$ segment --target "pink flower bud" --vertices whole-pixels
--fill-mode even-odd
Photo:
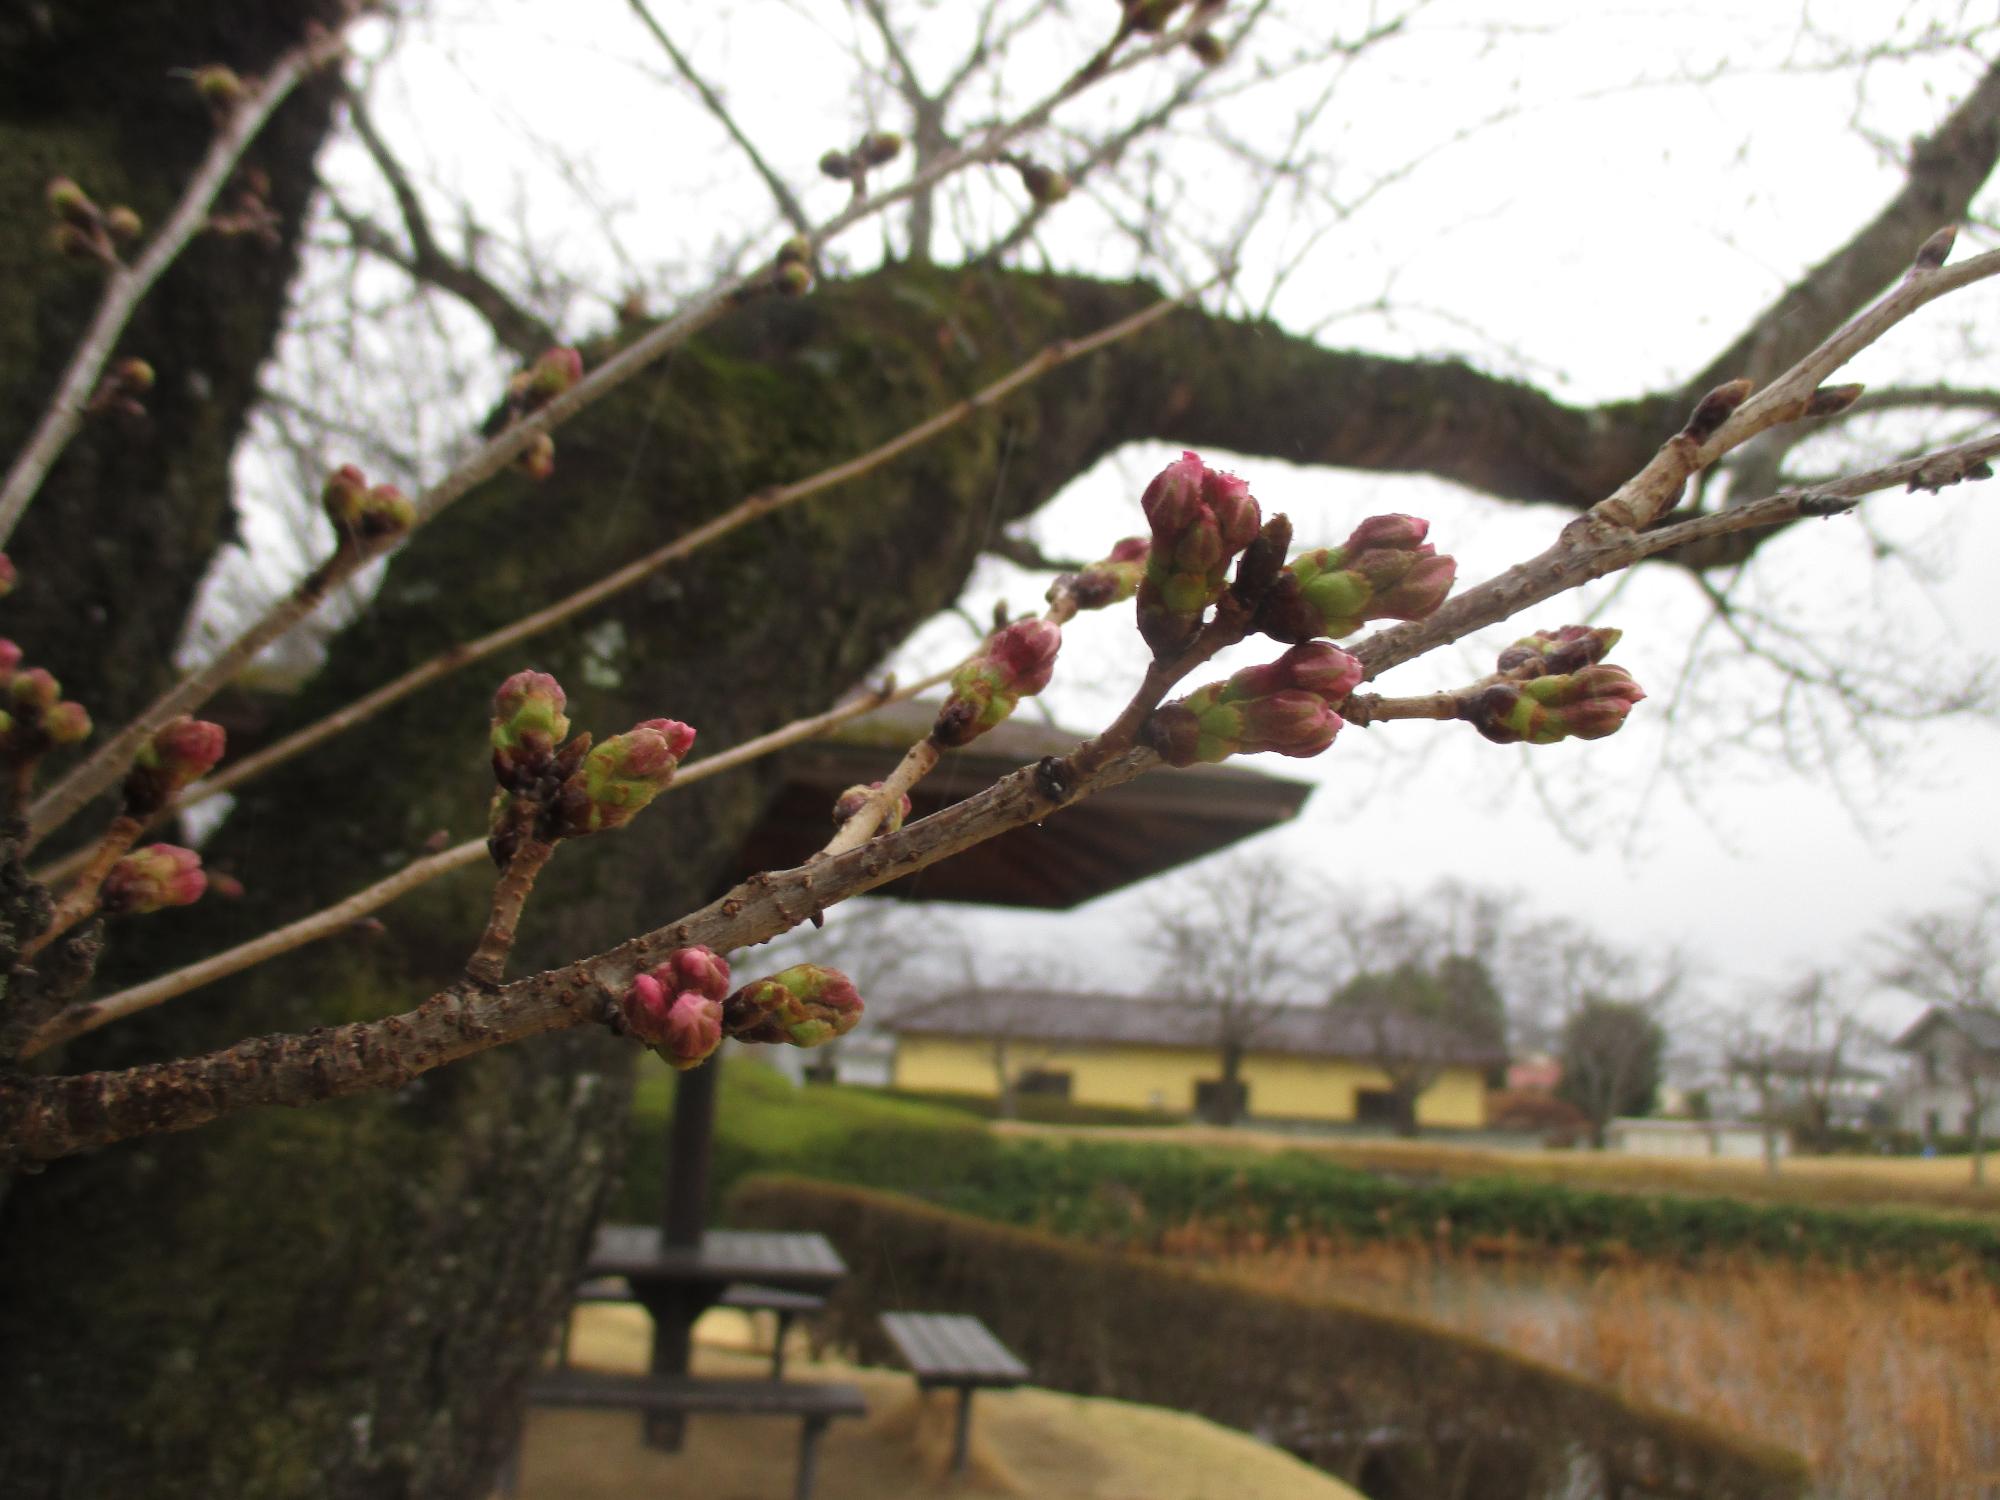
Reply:
[[[722,1039],[722,1002],[691,992],[685,992],[676,996],[666,1018],[666,1036],[653,1050],[676,1070],[687,1071],[702,1064],[717,1050]]]
[[[1245,481],[1209,468],[1191,451],[1169,465],[1148,485],[1141,502],[1152,531],[1146,570],[1137,591],[1139,629],[1157,658],[1182,650],[1200,627],[1202,614],[1223,592],[1229,561],[1254,540],[1262,523],[1259,508]]]
[[[668,732],[643,725],[592,747],[578,769],[563,784],[549,815],[555,837],[578,837],[623,826],[669,785],[679,762],[674,743],[691,744],[693,732],[675,721],[651,721],[672,726]]]
[[[212,769],[223,755],[226,745],[225,731],[218,725],[183,715],[165,724],[137,754],[123,786],[125,810],[133,816],[148,817],[161,809],[174,796]]]
[[[1647,695],[1622,667],[1598,663],[1569,674],[1546,675],[1518,683],[1495,683],[1480,692],[1467,707],[1466,717],[1483,736],[1498,743],[1554,744],[1565,739],[1598,739],[1620,729],[1632,706]]]
[[[1240,670],[1229,679],[1222,696],[1227,701],[1240,701],[1289,690],[1302,690],[1335,705],[1346,698],[1361,682],[1365,669],[1355,657],[1328,642],[1314,641],[1291,648],[1272,663]]]
[[[634,728],[655,730],[666,740],[669,750],[676,760],[684,760],[695,742],[698,733],[694,728],[682,722],[664,718],[655,718],[642,721]]]
[[[1304,641],[1316,636],[1343,637],[1373,619],[1424,619],[1442,603],[1455,581],[1456,562],[1424,542],[1429,523],[1419,518],[1397,514],[1369,518],[1356,527],[1343,547],[1317,549],[1300,554],[1284,569],[1258,614],[1257,629],[1281,641]]]
[[[23,655],[21,648],[11,639],[0,638],[0,687],[4,687],[11,679],[18,667]]]
[[[534,363],[514,376],[510,382],[510,392],[518,412],[530,412],[539,409],[580,382],[583,374],[583,362],[579,351],[571,347],[552,347],[536,359]]]
[[[704,945],[676,949],[652,971],[661,982],[677,992],[688,991],[719,1001],[726,997],[730,988],[730,967],[725,959]]]
[[[0,599],[12,593],[17,585],[18,580],[16,568],[6,554],[0,552]]]
[[[501,787],[526,791],[535,780],[548,772],[558,744],[569,735],[570,723],[565,713],[566,693],[550,674],[524,670],[507,678],[496,692],[490,734],[494,774]]]
[[[146,914],[167,908],[190,904],[202,895],[207,884],[199,855],[189,849],[166,844],[154,844],[134,851],[115,863],[100,888],[100,909],[107,914]]]
[[[723,1028],[738,1040],[810,1047],[828,1042],[852,1029],[862,1016],[863,1002],[851,981],[840,971],[804,963],[749,984],[727,998],[723,1006]]]
[[[1061,630],[1053,623],[1038,618],[1013,622],[989,636],[979,652],[960,667],[951,679],[951,692],[933,728],[933,737],[946,748],[964,745],[1009,717],[1021,697],[1039,693],[1049,683],[1061,643]]]
[[[396,487],[386,483],[369,489],[365,476],[353,465],[345,465],[330,475],[322,491],[322,506],[341,536],[369,540],[398,535],[408,531],[415,523],[415,505]]]

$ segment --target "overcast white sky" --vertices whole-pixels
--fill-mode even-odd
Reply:
[[[1698,369],[1797,274],[1871,216],[1897,187],[1899,152],[1978,76],[1980,59],[1962,51],[1835,68],[1842,49],[1899,48],[1970,10],[1949,4],[1844,6],[1809,29],[1794,5],[1612,8],[1575,21],[1571,5],[1460,1],[1419,10],[1400,37],[1356,60],[1309,140],[1332,159],[1326,180],[1352,211],[1314,242],[1272,303],[1284,326],[1382,353],[1459,354],[1583,402],[1641,394]],[[1771,680],[1747,669],[1706,671],[1674,698],[1704,606],[1684,578],[1657,569],[1632,579],[1599,620],[1627,630],[1619,655],[1656,694],[1613,741],[1530,750],[1489,747],[1462,725],[1398,724],[1350,732],[1319,762],[1251,761],[1322,784],[1297,824],[1253,846],[1347,878],[1371,897],[1418,893],[1441,875],[1516,890],[1631,945],[1679,944],[1700,956],[1718,997],[1765,993],[1803,966],[1860,961],[1858,941],[1896,912],[1948,902],[1995,862],[1994,728],[1986,721],[1950,720],[1890,734],[1898,753],[1885,769],[1854,755],[1810,772],[1724,742]],[[627,285],[690,286],[696,266],[768,228],[769,203],[697,107],[659,81],[655,47],[616,0],[553,9],[516,0],[441,0],[389,50],[374,85],[377,114],[427,182],[469,195],[496,234],[526,226],[557,268],[598,289],[566,304],[567,334],[599,332]],[[1989,561],[2000,551],[1993,489],[1872,501],[1867,520],[1812,525],[1771,545],[1746,593],[1818,637],[1844,628],[1921,643],[1910,655],[1957,670],[1993,657],[2000,619]],[[879,90],[856,89],[844,48],[868,44],[856,6],[767,3],[695,8],[661,0],[655,9],[821,216],[843,193],[810,172],[821,150],[851,139],[861,115],[901,124]],[[1492,503],[1440,482],[1317,470],[1208,453],[1248,478],[1267,511],[1290,511],[1302,542],[1336,542],[1359,517],[1386,509],[1422,514],[1470,583],[1545,545],[1561,514]],[[1117,987],[1145,977],[1134,947],[1144,904],[1169,893],[1144,888],[1062,918],[995,918],[1002,943],[1073,954],[1079,982]],[[1959,384],[2000,385],[1966,330],[1991,323],[2000,291],[1989,284],[1937,307],[1858,364],[1852,378],[1886,381],[1948,371]],[[1163,451],[1126,452],[1080,480],[1032,525],[1049,550],[1091,556],[1141,526],[1135,499]],[[1061,723],[1084,731],[1104,721],[1138,673],[1138,643],[1124,614],[1073,626],[1048,703]],[[1186,176],[1176,208],[1196,238],[1236,222],[1242,186],[1212,145],[1190,137],[1168,156]],[[1130,260],[1108,217],[1124,205],[1084,195],[1050,228],[1045,250],[1058,265],[1121,271]],[[1584,617],[1609,585],[1393,675],[1392,691],[1453,685],[1522,629]],[[1276,208],[1249,244],[1243,296],[1261,302],[1277,265],[1329,224],[1324,203]],[[1275,140],[1330,73],[1243,95],[1224,115],[1233,134]],[[964,6],[919,6],[919,69],[957,55]],[[997,596],[1028,608],[1042,584],[999,563],[981,569],[968,604],[981,616]],[[899,660],[929,666],[963,651],[968,627],[948,618],[921,633]],[[1331,22],[1354,34],[1370,8],[1300,2],[1289,45]],[[355,202],[380,202],[366,162],[345,145],[328,162]],[[1006,203],[987,187],[954,207],[968,226],[1005,224]],[[880,255],[881,232],[862,228],[842,248],[857,267]],[[1096,34],[1112,7],[1080,6],[1077,27]],[[1905,549],[1913,568],[1877,566],[1881,546]],[[478,412],[493,386],[463,389],[462,411]],[[449,400],[427,406],[430,429],[455,419]],[[1371,195],[1367,186],[1421,158],[1409,176]],[[1894,1025],[1914,1007],[1885,997],[1881,1018]]]

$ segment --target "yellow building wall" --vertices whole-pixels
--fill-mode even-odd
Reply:
[[[1188,1113],[1194,1111],[1196,1082],[1220,1077],[1220,1059],[1214,1049],[1089,1046],[1054,1048],[1016,1042],[1007,1044],[1008,1067],[1016,1075],[1038,1069],[1069,1073],[1074,1102]],[[1241,1076],[1248,1089],[1251,1115],[1276,1119],[1350,1121],[1355,1118],[1357,1090],[1388,1088],[1388,1079],[1372,1065],[1356,1060],[1252,1052],[1244,1058]],[[907,1035],[898,1038],[894,1077],[897,1088],[994,1096],[999,1093],[994,1044],[985,1040]],[[1422,1126],[1477,1128],[1486,1124],[1484,1081],[1477,1069],[1453,1066],[1417,1099],[1417,1119]]]

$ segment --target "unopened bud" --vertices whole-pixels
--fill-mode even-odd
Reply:
[[[962,746],[1006,719],[1013,711],[1021,697],[1037,695],[1050,681],[1061,643],[1061,629],[1045,619],[1015,621],[990,635],[978,654],[969,659],[952,675],[950,694],[933,727],[933,737],[946,748]]]
[[[818,164],[820,170],[823,175],[836,180],[850,180],[855,172],[855,164],[846,153],[836,150],[830,150],[823,155]]]
[[[1205,66],[1216,67],[1227,59],[1229,51],[1227,44],[1209,32],[1200,32],[1189,38],[1188,48]]]
[[[521,453],[517,461],[520,468],[528,477],[540,481],[551,477],[555,470],[556,445],[552,437],[545,431],[535,433]]]
[[[1633,705],[1645,698],[1645,693],[1623,668],[1601,663],[1568,674],[1544,676],[1517,683],[1493,683],[1474,697],[1464,714],[1482,735],[1497,743],[1553,744],[1569,738],[1594,739],[1608,736],[1621,727]]]
[[[108,210],[104,217],[104,227],[113,238],[122,241],[130,241],[137,238],[143,231],[143,222],[138,213],[127,205],[117,205]]]
[[[11,680],[23,657],[22,649],[11,639],[0,638],[0,688],[4,688]]]
[[[1754,388],[1753,382],[1745,378],[1739,378],[1717,387],[1706,394],[1697,405],[1684,429],[1684,435],[1698,443],[1705,443],[1748,398]]]
[[[1518,640],[1500,653],[1496,665],[1498,672],[1524,677],[1569,673],[1602,660],[1623,636],[1618,629],[1570,625],[1551,631],[1539,631]]]
[[[789,264],[809,265],[811,260],[811,244],[804,236],[795,236],[782,243],[775,257],[776,263],[781,266]]]
[[[525,412],[537,410],[579,383],[584,375],[581,353],[573,347],[557,346],[547,350],[526,369],[517,373],[510,381],[510,393],[518,410]]]
[[[788,262],[777,267],[774,277],[774,284],[782,295],[794,297],[805,295],[813,287],[813,277],[809,266],[798,262]]]
[[[1808,418],[1823,418],[1840,414],[1852,406],[1865,391],[1865,386],[1858,383],[1844,384],[1818,387],[1808,400],[1804,415]]]
[[[360,479],[359,471],[350,465],[335,473],[323,491],[322,500],[328,515],[343,538],[372,541],[403,535],[415,525],[416,514],[413,502],[394,485],[385,483],[367,489],[354,482]]]
[[[45,711],[42,722],[42,732],[52,746],[61,747],[79,744],[88,739],[94,729],[92,719],[83,705],[72,700],[66,700],[54,704]]]
[[[728,1034],[747,1042],[784,1043],[803,1047],[818,1046],[850,1031],[861,1017],[864,1005],[852,982],[840,971],[803,963],[741,988],[723,1003],[723,1025]]]
[[[670,784],[681,756],[693,743],[695,730],[676,721],[655,719],[592,747],[575,773],[565,781],[551,810],[551,829],[557,837],[577,837],[624,826]]]
[[[191,904],[202,895],[207,885],[199,854],[189,849],[167,844],[155,844],[136,850],[119,860],[106,876],[99,890],[100,909],[107,914],[147,914],[167,908]]]
[[[884,165],[893,160],[901,152],[904,143],[901,135],[889,130],[866,134],[855,148],[854,159],[864,167],[874,167]]]
[[[1277,640],[1295,642],[1322,636],[1339,639],[1373,619],[1424,619],[1439,607],[1455,582],[1456,561],[1425,542],[1429,524],[1420,518],[1396,514],[1364,519],[1341,547],[1316,549],[1294,558],[1271,588],[1257,617],[1257,628]]]
[[[1150,482],[1140,501],[1152,530],[1146,570],[1138,590],[1138,628],[1157,658],[1183,650],[1199,628],[1204,610],[1223,594],[1229,562],[1258,536],[1262,521],[1258,504],[1241,478],[1208,468],[1196,454],[1187,451]]]
[[[1116,544],[1109,555],[1074,575],[1068,585],[1070,596],[1079,609],[1100,609],[1133,597],[1143,576],[1150,545],[1145,537],[1129,537]],[[1050,596],[1053,601],[1056,592],[1053,588]]]
[[[497,783],[510,790],[527,790],[549,770],[557,747],[569,734],[570,722],[566,714],[566,693],[551,675],[530,670],[515,673],[503,682],[495,694],[490,733],[493,769]]]
[[[203,101],[220,116],[232,110],[242,101],[246,90],[241,79],[228,65],[208,64],[195,70],[193,77],[195,89]]]
[[[700,1065],[715,1051],[721,1042],[723,1006],[720,999],[691,990],[675,992],[657,970],[636,976],[620,1005],[621,1017],[628,1032],[643,1041],[674,1068],[684,1071]]]
[[[183,715],[162,726],[139,751],[122,787],[125,811],[135,817],[148,818],[165,806],[170,800],[209,771],[220,761],[226,747],[226,734],[220,725]]]
[[[1945,264],[1954,246],[1957,230],[1955,226],[1948,226],[1933,233],[1920,247],[1913,259],[1911,270],[1913,274],[1935,271]]]
[[[1017,163],[1017,171],[1024,188],[1036,204],[1043,206],[1051,206],[1067,198],[1073,186],[1064,174],[1027,159]]]
[[[1317,755],[1331,744],[1344,722],[1335,710],[1363,679],[1364,667],[1358,659],[1327,642],[1315,641],[1293,647],[1274,662],[1243,669],[1224,682],[1208,684],[1184,698],[1162,706],[1148,721],[1145,738],[1167,763],[1178,766],[1218,762],[1232,755],[1267,751],[1298,757]]]
[[[67,177],[56,177],[48,183],[45,192],[46,203],[51,213],[63,222],[80,229],[94,229],[99,221],[96,206],[77,182]]]
[[[0,552],[0,599],[10,595],[16,588],[18,581],[17,571],[9,556]],[[18,654],[18,646],[15,650]]]

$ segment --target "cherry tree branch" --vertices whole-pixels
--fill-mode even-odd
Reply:
[[[166,721],[199,707],[267,645],[311,613],[332,587],[352,576],[366,562],[400,544],[400,536],[372,549],[347,549],[330,559],[305,583],[243,631],[211,661],[170,688],[34,803],[29,810],[28,848],[32,848],[122,775],[136,752]],[[584,409],[596,403],[718,317],[739,296],[768,286],[777,268],[775,260],[751,272],[722,277],[566,391],[504,429],[423,493],[417,502],[416,525],[422,525],[519,458],[533,444]],[[1112,59],[1103,53],[1013,120],[993,126],[972,143],[953,149],[891,188],[852,201],[806,238],[809,253],[856,225],[967,166],[996,160],[1017,137],[1045,123],[1061,106],[1094,85],[1173,49],[1189,32],[1185,26]]]
[[[365,721],[456,671],[515,646],[590,609],[756,519],[870,473],[984,411],[1052,371],[1134,336],[1221,282],[1214,278],[1173,297],[1164,298],[1084,336],[1052,342],[1003,376],[864,453],[799,480],[744,497],[734,507],[554,603],[472,641],[457,643],[380,687],[194,785],[164,807],[154,822],[235,788]],[[57,879],[79,865],[81,852],[37,872],[38,879]]]
[[[104,369],[139,304],[194,237],[206,228],[213,203],[252,141],[278,107],[302,81],[340,54],[345,48],[345,21],[328,30],[318,30],[280,57],[260,81],[235,104],[176,205],[133,264],[109,266],[101,301],[38,425],[0,483],[0,546],[5,544],[51,468],[80,427]]]

